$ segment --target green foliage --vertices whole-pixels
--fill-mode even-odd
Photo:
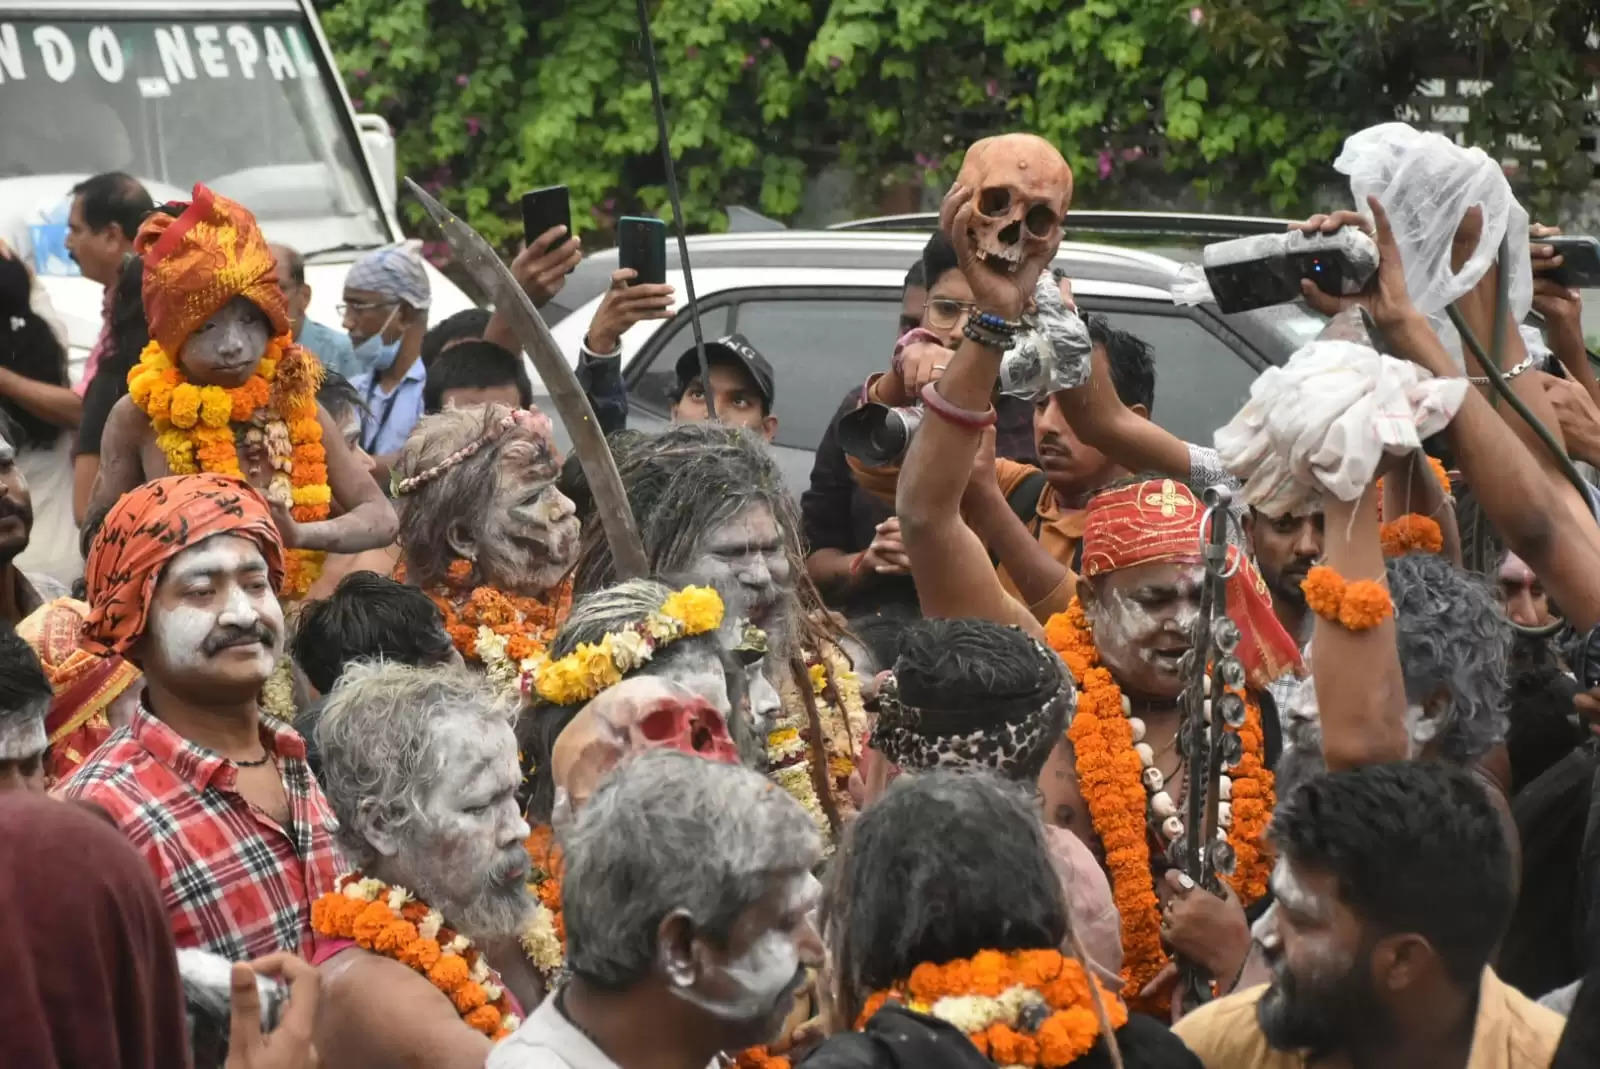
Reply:
[[[1169,0],[651,0],[653,26],[686,219],[693,228],[721,228],[726,205],[745,204],[782,219],[798,213],[807,177],[837,162],[857,176],[855,211],[872,211],[893,192],[941,187],[953,177],[967,143],[1008,128],[1034,130],[1058,144],[1078,174],[1078,204],[1127,207],[1180,203],[1222,209],[1296,211],[1314,206],[1342,139],[1355,128],[1391,118],[1423,77],[1448,71],[1491,78],[1494,86],[1475,106],[1469,138],[1499,148],[1513,132],[1539,139],[1555,164],[1530,176],[1538,195],[1581,186],[1590,170],[1575,142],[1583,111],[1582,47],[1593,21],[1587,5],[1511,0]],[[430,185],[493,241],[511,245],[521,233],[515,197],[534,186],[567,184],[579,231],[606,230],[624,213],[670,214],[634,5],[627,0],[340,0],[321,14],[357,106],[386,115],[397,131],[400,170]]]

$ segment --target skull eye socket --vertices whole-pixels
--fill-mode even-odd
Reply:
[[[988,216],[1001,215],[1009,210],[1011,203],[1011,195],[1008,189],[1001,187],[991,187],[982,190],[979,195],[978,210],[981,214]]]
[[[1039,204],[1030,209],[1025,216],[1025,224],[1030,234],[1036,237],[1048,237],[1059,221],[1056,215],[1047,205]]]
[[[648,714],[638,725],[639,732],[647,740],[653,743],[661,743],[673,741],[681,732],[677,711],[670,707],[662,707]]]

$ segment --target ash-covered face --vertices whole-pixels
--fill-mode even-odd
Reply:
[[[822,886],[810,872],[801,870],[774,880],[766,893],[736,919],[725,946],[696,934],[686,959],[666,962],[671,992],[730,1026],[732,1047],[772,1042],[792,1009],[796,993],[805,985],[807,968],[821,966],[824,954],[817,918]]]
[[[419,819],[402,828],[389,867],[401,884],[414,890],[444,915],[448,924],[479,940],[515,935],[521,928],[533,903],[525,887],[530,863],[523,844],[530,831],[516,803],[515,793],[520,781],[515,737],[509,724],[486,725],[475,715],[456,713],[440,718],[431,725],[429,744],[449,755],[438,777],[418,788]]]
[[[538,595],[555,585],[570,568],[577,553],[580,525],[573,502],[555,486],[559,469],[550,452],[530,440],[515,440],[503,445],[498,454],[493,498],[487,502],[474,552],[479,574],[486,585],[515,594]]]
[[[244,297],[234,297],[195,330],[183,344],[178,355],[180,367],[190,382],[197,385],[215,385],[230,388],[243,385],[256,370],[265,352],[270,330],[268,320],[258,307]]]
[[[784,617],[794,592],[794,578],[782,532],[769,504],[754,500],[729,519],[705,532],[686,567],[671,577],[672,586],[701,585],[714,587],[724,601],[724,633],[735,636],[746,620],[774,637],[788,624]]]
[[[1308,1049],[1320,1055],[1340,1051],[1355,1034],[1377,1039],[1387,1032],[1390,1018],[1377,992],[1367,964],[1373,948],[1359,918],[1339,900],[1334,873],[1300,867],[1280,856],[1270,881],[1276,902],[1255,928],[1273,978],[1257,1006],[1258,1023],[1272,1047],[1281,1050]]]
[[[253,695],[271,674],[283,648],[285,628],[282,612],[272,588],[266,562],[255,542],[242,536],[218,534],[184,550],[168,563],[157,585],[145,632],[135,650],[146,676],[167,688],[215,699]]]
[[[1100,659],[1129,696],[1159,700],[1175,699],[1185,685],[1180,666],[1181,658],[1191,648],[1195,623],[1198,619],[1204,570],[1202,565],[1166,563],[1138,565],[1107,573],[1084,585],[1092,595],[1085,601]]]

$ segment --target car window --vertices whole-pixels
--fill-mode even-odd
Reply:
[[[845,391],[887,364],[895,342],[900,304],[897,292],[889,290],[880,297],[856,296],[845,298],[760,296],[716,309],[701,320],[707,341],[733,331],[743,334],[774,368],[776,399],[774,410],[779,420],[776,444],[811,450],[817,446]],[[687,315],[679,317],[662,330],[660,345],[652,338],[649,362],[631,390],[636,400],[648,409],[665,412],[676,389],[675,361],[694,345]]]
[[[1104,313],[1114,327],[1130,332],[1151,345],[1156,378],[1154,421],[1190,443],[1211,446],[1213,432],[1232,418],[1247,399],[1256,373],[1254,368],[1202,325],[1184,315],[1111,311]]]

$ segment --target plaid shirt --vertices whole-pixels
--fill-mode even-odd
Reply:
[[[318,895],[333,889],[344,862],[331,837],[336,821],[306,762],[304,740],[293,731],[261,725],[262,743],[275,754],[291,813],[291,825],[286,830],[244,799],[235,788],[238,766],[216,753],[188,741],[141,706],[128,725],[110,736],[57,792],[63,797],[91,802],[108,812],[150,866],[159,883],[178,947],[199,947],[239,962],[277,951],[298,952],[311,946],[310,905]]]

